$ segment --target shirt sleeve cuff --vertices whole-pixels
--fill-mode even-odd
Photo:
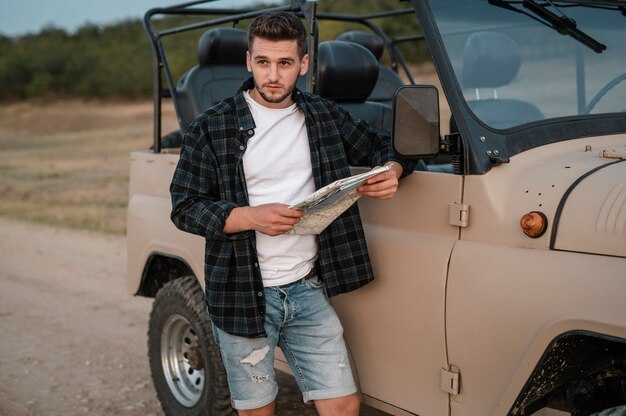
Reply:
[[[211,215],[213,221],[208,221],[209,225],[207,228],[207,238],[211,239],[228,240],[237,240],[249,238],[250,231],[245,231],[227,234],[223,231],[226,220],[233,209],[237,207],[235,203],[224,201],[217,201],[212,204]]]

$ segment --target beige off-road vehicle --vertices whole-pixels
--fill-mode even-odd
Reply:
[[[391,133],[398,153],[421,159],[418,170],[403,180],[397,196],[389,202],[362,198],[358,203],[377,280],[358,291],[331,299],[342,320],[356,378],[365,403],[395,415],[553,415],[624,414],[626,399],[626,87],[626,14],[623,0],[414,0],[362,16],[323,12],[323,3],[295,0],[278,8],[299,12],[309,28],[310,71],[299,87],[332,98],[358,116]],[[155,298],[148,331],[149,359],[158,396],[167,415],[232,415],[226,380],[204,305],[204,239],[177,230],[170,221],[169,185],[179,154],[181,131],[161,135],[161,105],[165,98],[174,105],[182,132],[193,117],[234,92],[248,75],[244,63],[247,23],[264,10],[215,9],[196,3],[148,11],[145,21],[154,49],[155,140],[151,148],[131,153],[128,219],[128,287],[131,294]],[[197,33],[198,62],[183,73],[174,75],[163,46],[178,33]],[[417,86],[409,64],[426,43],[441,87]],[[326,33],[338,26],[328,22],[351,22],[355,29],[337,36]],[[194,18],[190,24],[180,24],[183,15]],[[279,357],[276,366],[286,371],[285,361]]]

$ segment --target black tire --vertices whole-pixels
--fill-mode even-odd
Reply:
[[[597,413],[592,414],[592,416],[626,416],[626,405],[622,406],[621,406],[610,408],[611,409],[606,409]]]
[[[168,283],[159,290],[154,301],[149,323],[148,338],[148,350],[151,373],[158,398],[166,415],[171,416],[222,416],[237,415],[231,406],[226,375],[220,353],[212,334],[211,323],[205,308],[205,300],[200,286],[194,276],[186,276]]]

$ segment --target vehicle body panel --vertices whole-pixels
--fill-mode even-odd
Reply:
[[[582,330],[626,338],[626,303],[623,298],[626,291],[626,259],[528,248],[515,248],[476,242],[462,241],[455,247],[450,266],[446,319],[449,361],[462,370],[462,394],[451,402],[452,415],[502,415],[507,414],[548,344],[559,335],[574,330]]]
[[[128,238],[127,256],[127,288],[130,293],[137,294],[141,287],[143,274],[149,258],[155,254],[163,254],[180,258],[190,267],[204,288],[204,238],[178,230],[170,220],[171,205],[169,186],[179,155],[175,153],[162,153],[156,154],[149,151],[136,151],[131,153],[130,166],[129,200],[127,212],[127,234],[133,238]]]
[[[570,193],[562,200],[557,232],[553,239],[555,249],[587,253],[603,254],[617,256],[626,257],[626,245],[623,240],[626,233],[626,163],[619,160],[609,161],[596,171],[589,174],[572,188]]]
[[[357,291],[333,298],[332,302],[344,324],[346,337],[357,371],[362,393],[416,414],[447,414],[449,396],[440,389],[440,370],[448,367],[445,346],[445,324],[444,320],[446,279],[449,256],[458,236],[458,228],[447,224],[449,202],[460,202],[462,178],[458,176],[424,172],[417,172],[403,180],[399,192],[392,201],[379,201],[364,197],[358,201],[364,223],[368,246],[376,278],[374,282]],[[413,212],[409,219],[402,213]]]
[[[599,157],[600,150],[626,144],[626,135],[615,135],[611,136],[582,138],[538,147],[512,157],[510,163],[501,165],[484,175],[466,175],[463,202],[470,205],[470,226],[463,229],[461,239],[517,247],[526,247],[540,249],[549,249],[557,209],[564,195],[573,183],[588,172],[612,161]],[[532,211],[542,211],[548,219],[548,228],[545,235],[539,238],[532,239],[523,234],[520,227],[520,221],[523,215]],[[610,171],[613,176],[612,180],[623,184],[626,178]],[[559,234],[567,227],[577,228],[577,224],[559,225]],[[594,198],[594,195],[585,194],[584,199]],[[619,246],[619,241],[614,240],[611,244]]]

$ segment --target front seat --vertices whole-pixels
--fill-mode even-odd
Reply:
[[[464,49],[461,83],[464,88],[476,90],[476,99],[467,101],[468,105],[477,117],[490,126],[499,129],[503,129],[530,122],[543,119],[544,115],[534,104],[515,99],[498,98],[497,89],[511,83],[516,76],[521,66],[521,51],[517,43],[507,36],[499,33],[485,31],[471,34],[466,41]],[[480,97],[480,91],[483,87],[493,89],[493,97],[486,99]]]

